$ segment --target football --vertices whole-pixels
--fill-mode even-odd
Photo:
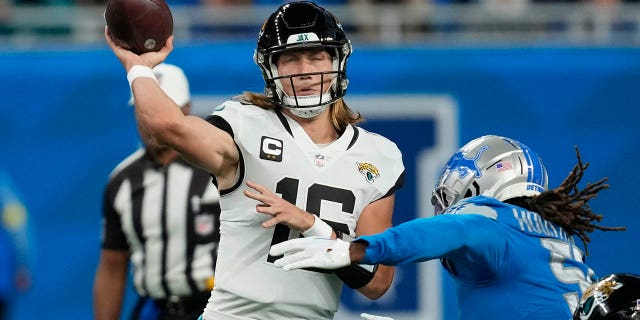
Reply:
[[[173,33],[173,19],[172,14],[165,0],[108,0],[105,11],[105,18],[109,33],[113,41],[120,46],[138,54],[155,51],[159,51],[164,45],[169,36]]]

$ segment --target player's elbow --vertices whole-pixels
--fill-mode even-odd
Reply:
[[[367,285],[359,290],[360,293],[366,297],[372,300],[376,300],[380,298],[386,293],[390,286],[391,282],[387,284],[374,282],[373,281]]]
[[[180,140],[180,137],[184,123],[175,119],[165,119],[157,118],[146,122],[145,129],[149,134],[158,144],[165,145],[173,145],[175,142]]]

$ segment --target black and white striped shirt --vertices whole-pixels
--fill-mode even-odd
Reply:
[[[219,219],[220,211],[218,191],[212,183],[212,178],[207,172],[193,167],[180,158],[176,159],[166,166],[156,163],[144,149],[140,149],[119,164],[111,174],[104,194],[103,215],[102,249],[129,251],[134,270],[133,282],[140,295],[158,299],[174,296],[188,296],[211,289],[216,259],[217,244],[219,240]]]

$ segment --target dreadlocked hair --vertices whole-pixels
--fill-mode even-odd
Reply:
[[[603,216],[592,211],[587,202],[596,197],[601,190],[609,188],[606,177],[594,183],[588,183],[584,189],[579,189],[577,185],[583,177],[584,171],[588,168],[589,164],[583,163],[578,149],[576,146],[576,154],[578,162],[559,187],[545,191],[536,196],[526,197],[520,197],[504,201],[538,213],[546,220],[551,222],[561,227],[570,235],[577,235],[581,240],[584,245],[586,255],[588,255],[587,244],[590,242],[589,233],[595,230],[610,231],[620,231],[627,229],[624,227],[605,227],[593,223],[594,221],[598,222],[602,220]]]

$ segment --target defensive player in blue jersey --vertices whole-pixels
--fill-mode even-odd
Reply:
[[[594,272],[584,262],[583,252],[574,242],[574,236],[581,239],[585,248],[590,239],[588,233],[594,230],[623,230],[592,224],[603,217],[593,212],[587,202],[608,186],[605,178],[580,190],[577,186],[589,164],[583,164],[577,151],[578,162],[564,182],[556,189],[547,190],[547,172],[542,161],[530,148],[515,140],[497,136],[483,136],[468,143],[449,159],[431,195],[436,217],[416,219],[374,235],[360,237],[351,243],[337,239],[305,238],[290,240],[272,247],[271,255],[286,255],[274,263],[286,269],[313,267],[331,269],[355,263],[393,265],[439,259],[454,279],[458,302],[460,319],[570,319],[581,295],[596,279]]]

